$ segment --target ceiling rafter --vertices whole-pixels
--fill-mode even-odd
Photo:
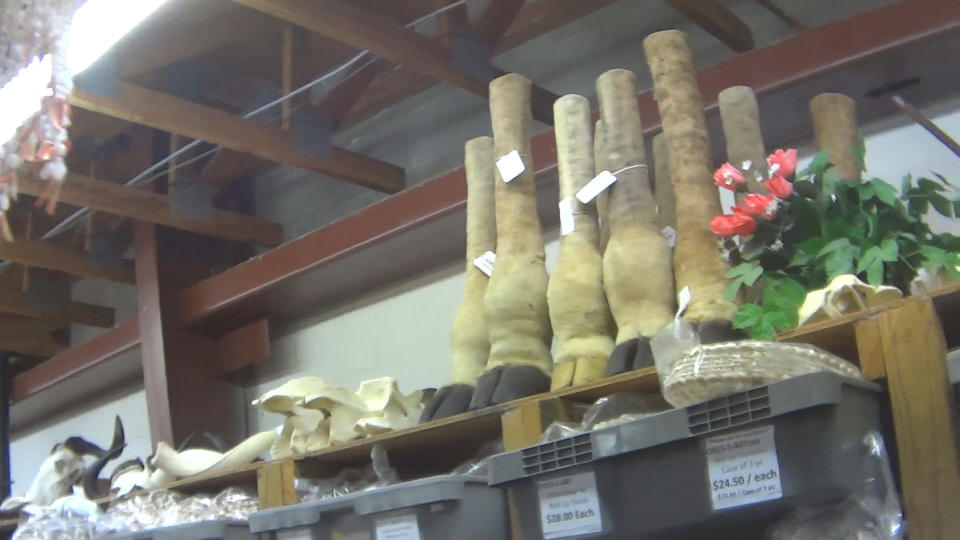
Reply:
[[[124,264],[120,267],[115,269],[99,266],[89,263],[85,253],[76,252],[50,244],[23,240],[0,242],[0,259],[6,260],[26,265],[54,270],[85,277],[104,279],[111,281],[129,284],[135,283],[132,264]]]
[[[721,4],[716,0],[664,0],[666,4],[675,9],[736,52],[741,53],[753,49],[755,45],[750,27],[729,9]]]
[[[190,232],[258,245],[275,246],[283,242],[283,227],[262,218],[214,209],[210,219],[191,219],[175,215],[169,197],[143,189],[131,188],[115,183],[70,173],[61,189],[60,200],[65,203],[142,221],[154,223]],[[46,183],[31,175],[20,179],[18,186],[21,192],[31,195],[41,196],[46,188]]]
[[[328,158],[323,159],[295,150],[294,136],[276,127],[245,119],[222,110],[204,106],[132,84],[119,82],[115,97],[108,97],[79,89],[75,90],[70,99],[74,106],[120,118],[187,137],[202,140],[268,160],[287,164],[322,173],[328,176],[392,194],[404,188],[405,180],[402,168],[339,147],[329,146]]]
[[[399,65],[404,65],[437,79],[461,88],[484,98],[488,97],[488,82],[457,70],[453,66],[450,55],[441,44],[414,31],[379,13],[336,0],[327,0],[319,3],[306,0],[233,0],[238,3],[304,27],[316,33],[368,51]],[[557,97],[541,89],[537,94],[541,99],[532,102],[535,118],[552,124],[552,104]],[[551,98],[547,104],[543,98]]]
[[[115,314],[112,308],[77,301],[67,301],[65,306],[50,313],[43,313],[31,307],[27,295],[17,290],[0,288],[0,313],[32,318],[43,318],[58,327],[63,327],[71,323],[75,323],[104,328],[113,327]]]

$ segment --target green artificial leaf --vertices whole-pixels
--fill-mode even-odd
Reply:
[[[878,286],[883,284],[884,278],[884,264],[879,260],[875,260],[867,269],[866,273],[868,282],[872,285]]]
[[[764,314],[764,322],[767,322],[779,331],[784,331],[789,330],[795,327],[794,322],[788,314],[781,311],[771,311]]]
[[[773,341],[776,336],[776,329],[770,321],[765,318],[752,328],[751,334],[754,339],[765,341]]]
[[[806,297],[807,291],[805,287],[794,279],[787,278],[780,287],[779,291],[783,299],[788,301],[798,309],[803,303]]]
[[[874,179],[870,181],[869,185],[873,187],[876,198],[888,206],[896,206],[897,194],[893,187],[884,181],[879,179]]]
[[[818,194],[817,186],[813,182],[806,180],[802,180],[794,182],[794,192],[804,198],[811,199],[817,198]]]
[[[735,301],[738,293],[743,284],[743,280],[739,279],[734,280],[726,287],[724,295],[725,299],[732,302]]]
[[[899,252],[899,246],[894,238],[888,238],[882,242],[879,248],[879,258],[884,261],[889,262],[893,262],[898,260]]]
[[[952,202],[953,208],[953,213],[955,217],[960,217],[960,200],[957,200]]]
[[[823,174],[830,165],[828,151],[824,150],[817,153],[805,169],[800,174],[804,176]]]
[[[856,271],[858,274],[866,272],[867,280],[871,285],[881,285],[883,281],[883,270],[884,272],[883,262],[880,257],[880,247],[874,246],[867,250],[857,265]]]
[[[944,186],[927,178],[920,178],[918,181],[918,188],[926,192],[941,192],[947,190]]]
[[[875,195],[875,191],[873,181],[858,184],[857,188],[861,201],[866,201],[870,199]]]
[[[758,278],[762,275],[764,270],[761,266],[751,263],[743,263],[732,268],[725,273],[723,277],[732,278],[743,278],[745,284],[749,286],[754,284]]]
[[[949,254],[946,250],[935,246],[925,245],[920,248],[922,254],[926,260],[939,264],[945,265],[948,262]]]
[[[733,323],[733,327],[738,329],[749,328],[758,324],[763,319],[763,309],[759,306],[755,304],[743,304],[734,316]]]
[[[936,211],[942,215],[950,218],[954,217],[954,202],[939,194],[935,194],[930,197],[930,202]]]
[[[824,173],[821,178],[821,187],[820,198],[822,202],[835,202],[834,198],[839,194],[837,193],[841,186],[846,185],[839,177],[835,170],[831,169]]]
[[[818,256],[823,256],[838,251],[848,251],[856,246],[852,245],[849,239],[845,237],[841,237],[827,243],[818,251]]]
[[[905,196],[909,192],[912,187],[912,174],[907,174],[902,178],[901,183],[901,194]]]
[[[825,268],[828,281],[839,275],[851,273],[853,270],[853,257],[844,252],[834,252],[829,255],[825,261]]]
[[[934,171],[930,171],[939,181],[945,185],[957,190],[957,187],[947,180],[947,178],[941,174]]]

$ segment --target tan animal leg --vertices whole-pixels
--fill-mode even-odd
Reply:
[[[488,281],[487,275],[474,265],[473,261],[488,251],[496,251],[496,235],[494,201],[495,161],[492,137],[478,137],[468,141],[465,146],[465,166],[467,189],[465,286],[462,302],[455,316],[450,336],[453,367],[450,383],[439,390],[421,416],[422,422],[462,413],[467,410],[479,375],[485,369],[489,354],[489,334],[484,318],[483,300]]]
[[[637,353],[641,356],[640,364],[652,363],[648,340],[670,322],[673,314],[674,293],[670,248],[662,234],[650,185],[638,105],[636,77],[631,71],[615,68],[598,77],[597,86],[605,132],[606,165],[619,179],[610,189],[607,213],[610,225],[610,238],[603,256],[603,277],[605,290],[617,327],[617,349],[611,357],[609,371],[614,372],[637,368]]]
[[[538,218],[530,142],[531,115],[530,102],[531,82],[518,74],[507,74],[490,82],[490,105],[496,158],[517,150],[525,165],[524,171],[510,182],[504,182],[498,170],[495,182],[495,198],[497,241],[497,260],[484,297],[485,318],[490,338],[490,353],[486,372],[480,377],[471,404],[473,409],[545,391],[549,388],[549,376],[552,361],[550,351],[552,336],[546,299],[547,277],[541,226]]]
[[[563,237],[558,263],[549,279],[547,294],[551,323],[558,340],[558,349],[553,372],[552,389],[584,383],[604,377],[609,356],[613,348],[613,321],[602,285],[602,261],[599,249],[599,231],[596,209],[593,203],[583,204],[576,197],[576,193],[593,178],[594,168],[589,101],[581,95],[566,95],[554,103],[554,114],[561,204],[569,205],[573,219],[574,229]]]
[[[840,179],[856,183],[861,180],[862,172],[859,159],[853,151],[859,139],[855,100],[842,94],[834,93],[824,93],[815,97],[810,104],[813,121],[815,141],[818,149],[829,153],[829,159]]]
[[[609,193],[605,191],[597,196],[595,200],[600,226],[600,237],[599,242],[601,255],[605,249],[609,239],[609,222],[607,212]],[[595,124],[594,140],[593,145],[594,153],[595,175],[606,169],[606,157],[604,144],[605,132],[602,119],[598,119]]]
[[[726,145],[728,161],[742,172],[747,180],[747,187],[751,193],[766,193],[761,183],[767,178],[766,152],[759,122],[759,111],[755,95],[752,89],[746,86],[733,86],[720,92],[718,102]],[[749,167],[743,166],[749,161]]]
[[[734,338],[740,335],[730,330],[730,322],[738,305],[725,299],[724,293],[729,281],[724,275],[730,266],[723,258],[716,237],[709,228],[710,219],[721,213],[718,191],[712,181],[710,147],[701,97],[697,85],[691,50],[685,34],[674,29],[649,35],[644,41],[644,48],[658,98],[657,102],[669,151],[671,177],[676,195],[677,243],[674,250],[674,265],[677,291],[689,286],[691,301],[684,318],[701,324],[701,340],[705,323],[713,335],[708,341]]]
[[[676,228],[676,205],[674,189],[671,179],[669,165],[669,154],[664,133],[660,133],[653,137],[654,177],[654,190],[658,211],[658,224],[662,227],[669,227]]]

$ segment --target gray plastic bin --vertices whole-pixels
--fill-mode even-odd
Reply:
[[[426,478],[356,493],[332,499],[313,501],[257,512],[250,517],[250,531],[261,534],[260,539],[327,540],[335,537],[345,540],[379,540],[383,538],[413,539],[412,530],[416,530],[422,540],[445,539],[483,540],[509,538],[509,526],[504,492],[500,488],[489,488],[485,478],[453,475]]]
[[[104,536],[101,540],[255,540],[257,536],[250,532],[248,523],[244,521],[224,521],[206,521],[143,531]]]
[[[845,496],[858,485],[865,434],[880,429],[880,388],[873,384],[825,372],[808,374],[684,408],[675,409],[635,421],[495,456],[490,460],[490,484],[507,486],[516,506],[524,538],[670,538],[679,533],[708,533],[720,526],[743,525],[773,517],[798,503],[813,503]]]

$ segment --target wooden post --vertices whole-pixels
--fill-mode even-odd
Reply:
[[[549,398],[540,400],[532,400],[521,404],[503,414],[501,418],[504,446],[507,451],[515,450],[536,444],[542,434],[551,423],[560,420],[568,420],[571,416],[569,412],[568,403],[561,398]]]
[[[941,539],[956,538],[960,527],[960,470],[958,464],[952,397],[945,361],[946,344],[940,320],[930,299],[907,302],[901,307],[880,313],[878,317],[897,442],[904,505],[912,539]]]

